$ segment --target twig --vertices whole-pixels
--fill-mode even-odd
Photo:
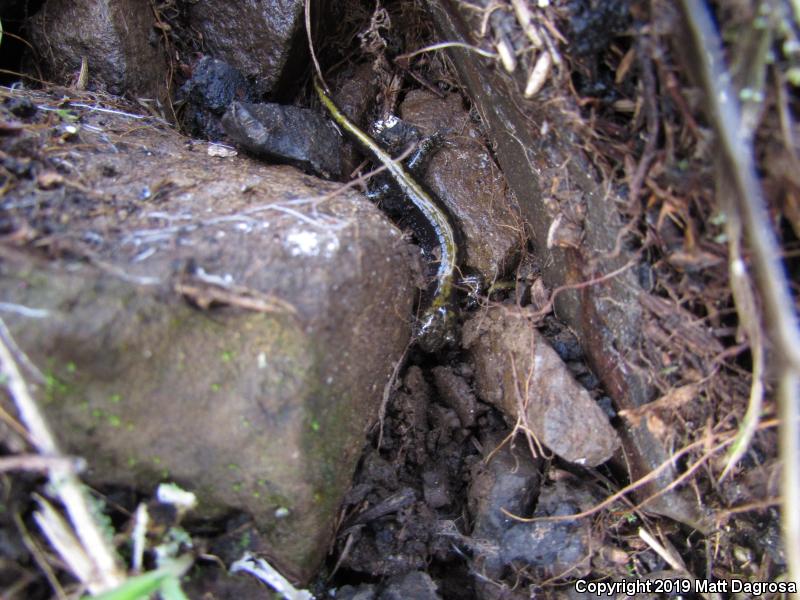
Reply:
[[[320,80],[325,85],[322,75],[321,68],[317,58],[312,38],[311,15],[311,0],[305,0],[304,5],[304,12],[305,26],[309,50],[316,75],[319,76]]]
[[[201,308],[206,309],[214,302],[242,308],[246,310],[268,314],[280,314],[297,315],[297,310],[293,305],[275,296],[264,294],[254,290],[234,285],[231,289],[226,289],[220,286],[210,284],[196,285],[188,281],[180,281],[175,283],[174,290],[179,294],[186,296],[196,302]]]
[[[168,123],[161,118],[151,115],[141,115],[115,109],[108,108],[98,105],[100,104],[91,105],[79,102],[70,102],[69,107],[83,108],[91,112],[98,112],[116,115],[135,120],[154,120],[160,124],[169,125]],[[39,109],[46,111],[52,111],[56,112],[63,109],[56,109],[45,106],[38,106]]]
[[[660,129],[655,77],[653,69],[652,51],[652,41],[650,35],[646,33],[642,33],[637,42],[637,52],[643,87],[647,134],[645,146],[640,160],[629,181],[629,213],[639,216],[642,210],[639,200],[642,185],[653,161]]]
[[[423,53],[450,48],[460,48],[474,52],[484,57],[494,59],[500,58],[497,54],[463,42],[442,42],[436,44],[430,45],[408,53],[396,56],[394,60],[408,59]]]
[[[501,511],[509,517],[521,522],[550,521],[570,521],[590,516],[602,510],[648,482],[656,478],[664,471],[670,468],[674,468],[675,462],[690,451],[707,444],[707,439],[700,439],[689,444],[673,454],[654,469],[603,500],[591,508],[575,514],[525,518],[514,514],[501,507]],[[734,435],[714,447],[695,463],[677,480],[665,488],[656,492],[633,508],[641,508],[649,502],[670,490],[682,481],[696,469],[709,459],[711,455],[735,441]],[[758,429],[765,429],[780,424],[775,419],[759,423]]]
[[[746,229],[766,306],[766,312],[772,319],[776,341],[785,361],[800,372],[800,338],[794,306],[780,259],[780,250],[769,220],[768,214],[753,162],[751,145],[743,143],[737,133],[741,126],[739,105],[722,63],[720,40],[705,3],[682,0],[683,13],[698,48],[696,56],[704,85],[709,117],[714,123],[729,175],[736,190],[735,201]]]
[[[800,396],[800,378],[796,372],[786,369],[780,377],[778,389],[778,406],[782,426],[779,431],[779,447],[782,464],[781,493],[783,501],[782,512],[782,525],[789,575],[788,579],[792,581],[800,581],[800,509],[800,458],[800,437],[798,433],[800,418],[800,408],[797,401]]]
[[[407,344],[402,353],[395,363],[393,370],[389,378],[384,387],[381,404],[379,410],[378,420],[379,430],[377,449],[380,450],[382,443],[386,412],[392,392],[395,391],[398,377],[400,370],[405,364],[408,351],[414,343],[413,336]]]
[[[647,530],[640,526],[638,533],[639,537],[649,546],[676,571],[686,571],[686,567],[680,557],[668,550],[650,534]]]
[[[760,510],[764,510],[781,504],[781,498],[768,498],[766,499],[735,506],[720,511],[716,516],[716,521],[721,524],[734,515],[746,512]]]
[[[146,503],[140,503],[134,515],[134,525],[132,533],[132,547],[131,568],[134,573],[141,572],[143,564],[143,559],[146,542],[146,536],[149,519],[149,513]]]
[[[92,582],[95,578],[95,565],[87,550],[76,537],[68,524],[49,502],[40,496],[34,495],[39,505],[39,509],[33,515],[34,519],[50,543],[67,565],[70,571],[77,579],[91,588]]]
[[[673,568],[676,572],[695,581],[698,579],[692,573],[688,571],[682,560],[673,552],[667,549],[646,530],[640,527],[638,532],[639,536],[644,542]],[[718,593],[700,593],[703,597],[710,600],[719,600],[720,596]]]
[[[786,359],[796,368],[800,368],[800,337],[790,295],[781,264],[779,248],[770,224],[761,189],[758,183],[752,158],[752,148],[737,136],[740,126],[740,115],[735,93],[725,77],[720,56],[720,46],[716,31],[704,4],[683,0],[684,11],[698,46],[702,49],[698,55],[706,89],[710,112],[727,162],[728,172],[731,176],[737,192],[735,196],[737,207],[742,213],[753,253],[754,261],[761,277],[763,290],[769,313],[774,320],[776,339],[783,351],[787,352]]]
[[[37,383],[42,384],[46,383],[46,379],[40,370],[18,346],[11,335],[4,322],[0,319],[0,337],[5,343],[13,354],[16,360],[24,367]],[[9,306],[21,307],[19,305],[9,305],[9,303],[0,303],[0,310]],[[23,307],[31,311],[40,311],[40,309],[32,309],[28,307]],[[41,312],[49,313],[49,311],[43,310]]]
[[[124,574],[120,569],[114,552],[103,535],[91,512],[83,486],[72,470],[62,465],[56,465],[49,471],[49,479],[58,497],[65,507],[78,538],[89,555],[93,564],[93,579],[86,582],[93,594],[112,589],[124,581]],[[47,424],[30,393],[11,352],[4,340],[0,337],[0,360],[8,388],[15,403],[21,420],[27,428],[32,442],[39,453],[51,457],[63,457]],[[0,318],[0,327],[5,327],[5,323]]]
[[[697,578],[688,571],[680,556],[671,551],[666,548],[643,527],[639,527],[639,537],[657,554],[662,558],[678,573],[680,577],[687,577],[697,582]],[[700,595],[710,600],[719,600],[720,596],[717,592],[710,593],[701,593]]]
[[[11,312],[27,318],[46,318],[50,314],[49,310],[33,308],[13,303],[4,302],[0,302],[0,311]]]
[[[722,481],[746,452],[755,433],[762,412],[764,391],[764,344],[761,325],[759,321],[756,301],[741,253],[741,242],[742,228],[738,213],[732,209],[728,215],[726,225],[729,250],[729,270],[730,284],[739,321],[745,332],[750,345],[752,358],[752,378],[748,408],[740,426],[740,431],[729,453],[728,461],[718,481]]]
[[[621,274],[638,263],[639,253],[636,253],[630,260],[620,267],[608,273],[581,282],[570,284],[565,284],[558,287],[553,291],[549,299],[542,308],[533,313],[527,316],[532,319],[538,319],[548,314],[552,309],[556,298],[560,293],[571,290],[578,290],[607,281]]]
[[[19,514],[15,513],[13,517],[24,545],[33,557],[35,562],[47,580],[55,594],[55,597],[59,600],[66,600],[67,596],[46,558],[42,550],[31,536]]]
[[[778,410],[780,417],[780,455],[783,468],[783,498],[782,525],[789,579],[800,580],[800,446],[800,393],[800,335],[794,305],[780,257],[779,247],[770,223],[765,203],[754,165],[752,144],[741,137],[741,113],[737,97],[722,59],[722,44],[706,4],[690,0],[682,0],[680,7],[695,47],[694,60],[705,92],[706,112],[718,136],[725,172],[735,190],[734,203],[746,230],[753,257],[753,264],[776,345],[779,378]]]
[[[233,573],[240,571],[244,571],[256,577],[267,584],[271,587],[286,600],[313,600],[314,597],[306,590],[298,590],[265,560],[254,556],[247,551],[240,559],[232,564],[230,570]]]
[[[38,455],[23,454],[12,456],[0,457],[0,472],[15,470],[38,471],[48,471],[55,468],[69,469],[75,472],[79,472],[85,468],[85,463],[84,459],[61,456],[53,457]]]

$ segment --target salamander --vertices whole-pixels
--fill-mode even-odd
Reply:
[[[439,248],[439,261],[433,289],[428,304],[419,318],[415,331],[416,340],[420,348],[427,352],[436,352],[454,340],[454,320],[453,309],[454,281],[457,265],[458,248],[456,231],[448,215],[425,189],[413,178],[402,164],[396,161],[369,136],[348,119],[338,108],[329,96],[319,78],[314,77],[314,86],[320,100],[336,124],[353,138],[371,155],[384,166],[401,191],[422,215],[435,235]]]

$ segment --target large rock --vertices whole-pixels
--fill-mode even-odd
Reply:
[[[608,460],[621,443],[604,413],[587,391],[573,377],[567,367],[534,325],[527,310],[523,308],[497,305],[479,314],[464,324],[463,343],[468,348],[475,367],[475,379],[478,395],[485,401],[493,404],[503,412],[512,424],[521,419],[522,425],[531,429],[536,439],[565,460],[588,466],[596,466]]]
[[[90,88],[97,86],[114,94],[167,100],[168,73],[166,57],[154,28],[154,16],[148,0],[47,0],[39,12],[29,20],[29,37],[49,77],[60,83],[70,83],[76,81],[84,56],[87,61]]]
[[[292,52],[292,46],[301,24],[304,4],[299,0],[285,0],[266,2],[255,0],[198,0],[190,6],[190,23],[193,28],[202,34],[208,53],[227,62],[255,82],[259,94],[268,93],[280,77]]]
[[[218,516],[236,509],[251,514],[268,542],[265,550],[272,562],[300,581],[312,574],[326,553],[341,498],[349,487],[366,428],[375,420],[385,384],[408,341],[414,293],[408,248],[399,233],[372,204],[354,191],[333,195],[337,187],[285,166],[267,166],[242,157],[210,157],[207,143],[188,145],[185,139],[155,123],[75,108],[78,132],[55,146],[43,112],[32,118],[33,126],[1,139],[0,149],[26,167],[2,201],[4,228],[14,223],[17,231],[5,239],[28,240],[67,258],[53,261],[0,245],[2,314],[18,343],[45,374],[46,384],[38,393],[66,451],[87,457],[93,483],[130,485],[149,493],[159,481],[173,480],[198,494],[201,516]],[[70,171],[54,172],[50,153],[69,152]],[[37,94],[35,103],[56,105],[61,100]]]

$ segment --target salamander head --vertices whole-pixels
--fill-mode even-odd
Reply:
[[[436,353],[445,347],[456,344],[455,326],[452,310],[446,306],[430,307],[422,316],[417,325],[415,335],[417,343],[422,350],[429,353]]]

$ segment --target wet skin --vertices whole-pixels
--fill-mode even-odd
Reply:
[[[458,252],[457,233],[448,215],[402,164],[398,163],[370,137],[354,124],[338,109],[325,90],[321,82],[315,76],[314,87],[323,105],[339,127],[345,131],[365,149],[373,158],[384,166],[401,192],[421,215],[435,238],[438,248],[438,266],[429,302],[420,317],[416,329],[416,340],[420,348],[427,352],[436,352],[455,340],[453,307],[454,283]],[[412,158],[412,168],[416,171],[421,160],[421,154]]]

